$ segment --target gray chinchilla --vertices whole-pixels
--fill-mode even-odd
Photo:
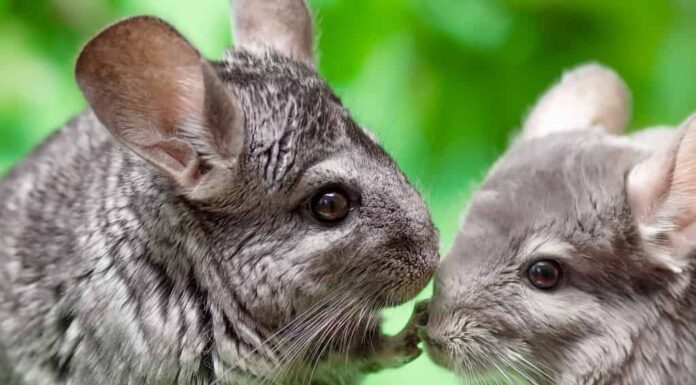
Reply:
[[[1,181],[0,192],[0,380],[3,384],[56,385],[163,384],[352,383],[364,372],[402,364],[418,355],[414,329],[391,338],[379,332],[379,309],[411,299],[428,282],[437,262],[438,237],[423,201],[391,158],[351,118],[339,100],[314,69],[311,15],[302,0],[232,0],[236,45],[221,61],[208,62],[171,26],[153,17],[132,17],[108,27],[87,44],[77,60],[76,79],[91,108],[46,141]]]
[[[622,81],[610,70],[591,63],[571,71],[542,97],[527,119],[521,137],[493,167],[468,208],[454,243],[437,274],[435,295],[430,306],[427,325],[419,331],[433,360],[467,377],[476,377],[500,370],[499,379],[515,377],[533,384],[590,385],[643,385],[692,384],[696,376],[696,285],[694,281],[696,242],[696,118],[689,118],[678,130],[656,129],[629,136],[618,136],[629,116],[629,95]]]

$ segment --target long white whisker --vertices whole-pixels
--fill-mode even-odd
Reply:
[[[285,331],[302,322],[302,320],[311,316],[317,309],[321,308],[322,304],[341,293],[337,290],[332,292],[299,315],[292,321],[280,328],[260,342],[257,347],[245,353],[241,360],[247,360],[254,354],[258,353],[260,349],[264,347],[273,339]],[[209,385],[217,385],[229,374],[236,368],[230,368],[226,370],[214,381]],[[272,360],[272,357],[267,357]]]
[[[332,328],[326,326],[331,326],[331,323],[329,323],[325,326],[326,330],[322,334],[319,339],[320,343],[320,348],[312,354],[310,362],[312,363],[312,367],[307,384],[311,383],[316,369],[323,354],[330,344],[333,336],[331,334]],[[353,303],[349,303],[344,309],[339,316],[334,318],[340,320],[334,323],[338,329],[343,324],[350,315],[350,307]]]

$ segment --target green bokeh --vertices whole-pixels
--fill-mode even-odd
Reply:
[[[676,124],[696,108],[696,1],[622,0],[312,0],[319,37],[320,69],[359,121],[372,129],[423,192],[442,235],[442,251],[446,251],[454,235],[461,210],[486,169],[501,152],[533,101],[564,69],[592,59],[614,67],[625,79],[634,93],[634,127],[658,124]],[[81,44],[105,24],[128,15],[145,13],[158,15],[172,22],[210,58],[219,57],[230,41],[227,0],[0,0],[0,173],[85,106],[71,75],[73,63]],[[405,368],[370,376],[367,385],[458,384],[453,376],[435,367],[425,356]],[[387,330],[396,330],[404,323],[411,308],[410,304],[387,312]]]

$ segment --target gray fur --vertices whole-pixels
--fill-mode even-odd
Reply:
[[[379,336],[377,310],[412,298],[428,281],[437,259],[437,236],[424,203],[391,158],[360,129],[324,81],[308,66],[270,50],[256,55],[237,48],[213,65],[220,79],[239,102],[245,117],[243,149],[236,164],[234,184],[224,188],[225,195],[200,202],[181,193],[172,179],[114,139],[90,110],[81,114],[47,140],[0,182],[0,359],[0,379],[11,378],[19,385],[154,384],[221,384],[292,383],[310,381],[316,365],[315,383],[354,383],[362,371],[378,369],[416,356],[415,343]],[[328,184],[342,184],[358,197],[360,203],[344,224],[331,228],[314,222],[304,211],[306,199],[317,189]]]
[[[653,136],[645,134],[635,138],[620,138],[596,128],[559,132],[518,142],[496,163],[471,201],[453,247],[439,269],[427,327],[423,332],[428,352],[435,361],[465,376],[476,377],[503,370],[531,383],[569,385],[660,385],[693,383],[696,373],[696,287],[691,259],[684,269],[673,269],[654,255],[629,200],[626,181],[630,172],[649,157],[662,141],[646,146],[646,138],[667,138],[667,132],[662,129]],[[540,258],[556,258],[564,268],[562,284],[554,290],[542,291],[532,286],[525,276],[530,262]]]

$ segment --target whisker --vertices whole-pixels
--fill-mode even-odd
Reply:
[[[241,362],[248,362],[253,356],[258,354],[259,359],[250,362],[260,370],[258,378],[262,384],[277,384],[285,378],[294,378],[299,375],[305,376],[309,375],[308,382],[311,381],[324,354],[331,348],[345,356],[345,363],[348,368],[353,343],[365,317],[373,309],[367,286],[352,283],[351,287],[342,286],[328,292],[319,299],[269,335],[264,338],[252,349],[239,356]],[[209,385],[220,385],[239,367],[228,367]],[[363,332],[359,340],[364,343],[367,335]],[[393,300],[391,293],[386,302],[391,304]],[[370,346],[374,352],[374,341],[369,339]]]
[[[336,336],[331,334],[332,331],[330,327],[326,327],[326,330],[322,334],[319,339],[320,343],[320,348],[312,354],[311,358],[309,362],[312,363],[312,369],[309,376],[309,380],[305,383],[310,384],[313,377],[316,369],[322,356],[332,341],[332,337]],[[336,328],[340,330],[340,326],[347,320],[347,318],[351,316],[350,311],[351,310],[349,306],[353,304],[349,304],[344,311],[335,319],[339,319]],[[330,323],[325,326],[331,326],[331,323]]]
[[[506,358],[502,356],[501,355],[501,359],[506,366],[511,369],[517,374],[518,374],[524,378],[528,384],[534,385],[538,385],[536,381],[527,374],[524,370],[520,370],[513,362]]]
[[[298,325],[303,323],[305,319],[311,318],[314,313],[321,308],[324,304],[340,294],[340,290],[336,290],[331,292],[326,296],[307,309],[290,322],[277,330],[262,341],[259,344],[256,348],[245,353],[241,360],[247,361],[253,354],[259,353],[260,349],[268,346],[268,343],[281,334],[290,329]],[[217,385],[236,368],[229,368],[222,373],[216,380],[211,383],[211,385]],[[268,357],[268,355],[264,354],[265,357],[271,361],[275,361],[274,357]],[[269,372],[273,370],[269,368]]]
[[[524,357],[520,354],[518,358],[521,362],[521,363],[550,382],[551,383],[555,383],[554,378],[547,372],[533,363],[529,361]],[[545,365],[541,363],[537,364],[545,368]],[[547,368],[546,366],[547,370],[550,370]]]
[[[315,339],[323,333],[326,326],[330,324],[338,307],[336,303],[322,310],[309,324],[305,325],[305,329],[292,334],[294,336],[288,340],[291,344],[286,350],[283,362],[286,363],[281,366],[281,371],[275,377],[287,374],[291,374],[299,368],[293,368],[289,373],[288,370],[299,357],[305,353],[307,349],[315,343]]]

